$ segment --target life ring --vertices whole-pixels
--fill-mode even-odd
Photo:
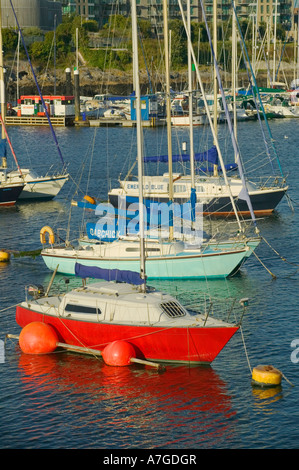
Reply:
[[[49,236],[49,242],[52,246],[55,242],[55,237],[54,232],[52,228],[48,226],[45,226],[41,229],[40,234],[40,240],[42,244],[46,244],[46,234],[50,235]]]
[[[85,200],[91,204],[96,205],[96,203],[95,199],[87,195],[84,196],[84,200]]]
[[[254,384],[257,384],[267,386],[276,386],[281,384],[282,374],[279,370],[270,365],[262,366],[264,365],[260,365],[254,368],[253,367],[252,375],[252,379]]]

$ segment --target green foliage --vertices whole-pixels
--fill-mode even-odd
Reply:
[[[109,22],[99,31],[97,22],[92,20],[86,21],[79,16],[74,15],[64,16],[62,23],[56,27],[56,55],[57,65],[63,67],[75,62],[76,30],[78,30],[79,47],[88,65],[103,70],[111,68],[122,70],[130,70],[132,66],[131,18],[120,15],[113,15],[109,18]],[[163,69],[164,59],[161,54],[164,48],[162,41],[153,36],[153,30],[149,21],[138,19],[138,28],[143,47],[139,44],[140,69],[145,69],[145,61],[150,72],[154,73]],[[39,28],[26,28],[23,32],[28,46],[30,58],[45,67],[54,45],[54,32],[43,33]],[[187,67],[187,39],[182,20],[176,19],[168,21],[171,32],[171,70],[178,70]],[[211,63],[211,53],[208,41],[208,36],[205,24],[192,22],[191,27],[191,36],[195,52],[200,65],[205,66]],[[220,65],[228,70],[231,54],[230,49],[231,21],[226,23],[220,23],[218,27],[218,48]],[[14,55],[17,46],[18,36],[16,30],[3,28],[3,47],[5,55]],[[116,49],[107,48],[98,50],[89,48],[89,33],[93,33],[93,37],[98,37],[100,42],[113,45]],[[252,30],[248,19],[242,19],[240,23],[243,36],[249,44],[248,51],[252,50],[250,45]],[[277,38],[283,41],[286,33],[283,25],[277,25]],[[265,24],[261,23],[259,27],[261,36],[265,33]],[[43,38],[43,40],[35,40],[35,37]],[[224,59],[227,64],[222,64]],[[292,49],[289,55],[293,55]]]
[[[83,22],[82,26],[86,31],[93,32],[97,32],[99,30],[97,21],[93,20],[87,20]]]
[[[11,53],[9,54],[14,54],[15,51],[17,47],[18,41],[18,35],[15,30],[11,29],[4,28],[3,30],[2,28],[2,34],[3,46],[4,54]]]
[[[171,63],[173,67],[180,67],[187,64],[187,40],[186,33],[184,27],[183,22],[179,20],[169,20],[169,30],[171,30]]]

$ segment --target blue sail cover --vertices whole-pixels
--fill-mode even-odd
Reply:
[[[131,271],[124,271],[116,269],[104,269],[96,267],[92,267],[81,265],[83,264],[75,263],[75,274],[77,277],[86,278],[88,277],[97,279],[101,279],[109,281],[123,282],[136,285],[141,285],[145,282],[140,277],[139,273]]]
[[[197,153],[195,153],[194,157],[195,161],[203,162],[206,161],[214,165],[218,165],[218,154],[216,146],[212,146],[208,151]],[[158,156],[144,157],[144,162],[150,163],[155,162],[161,162],[168,163],[168,155],[162,155]],[[190,154],[183,154],[181,155],[172,155],[172,162],[183,162],[190,161]]]
[[[6,139],[1,139],[0,144],[0,158],[5,157],[6,157],[7,154]]]

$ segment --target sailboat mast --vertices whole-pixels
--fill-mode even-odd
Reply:
[[[163,11],[164,33],[165,64],[166,84],[166,100],[167,122],[167,131],[168,153],[168,162],[169,184],[169,200],[170,210],[172,209],[173,195],[173,179],[172,156],[172,151],[171,128],[171,110],[170,87],[170,81],[169,58],[169,53],[168,30],[168,11],[167,0],[163,0]],[[173,238],[173,224],[171,220],[169,230],[169,237],[171,241]]]
[[[184,13],[181,0],[178,0],[180,11],[184,26],[190,46],[190,49],[196,72],[197,78],[201,91],[206,111],[212,134],[214,140],[218,155],[225,183],[228,188],[229,196],[238,225],[241,233],[243,231],[236,207],[231,190],[227,176],[225,167],[216,133],[214,127],[214,123],[212,119],[209,107],[207,101],[202,81],[193,48],[190,35],[187,27]],[[204,19],[205,17],[204,11],[203,9]]]
[[[1,111],[2,121],[5,122],[6,113],[5,104],[5,92],[4,73],[3,54],[3,50],[2,29],[2,9],[1,0],[0,1],[0,93],[0,97]],[[5,134],[4,127],[2,124],[1,129],[1,133],[2,139],[5,139]]]
[[[191,175],[191,188],[195,188],[195,180],[194,157],[194,144],[193,121],[193,105],[192,82],[192,60],[190,46],[188,41],[188,77],[189,99],[189,117],[190,139],[190,163],[191,171],[190,169]],[[191,4],[190,0],[187,0],[187,20],[188,30],[191,37]]]
[[[217,99],[218,93],[218,83],[217,79],[216,66],[214,61],[212,62],[214,63],[213,70],[213,78],[214,100],[214,112],[213,110],[214,117],[213,122],[214,120],[214,127],[216,135],[217,137],[218,135],[218,103]],[[217,0],[213,0],[213,39],[215,59],[217,60]],[[217,165],[214,165],[214,176],[218,176],[218,170]]]
[[[236,79],[237,69],[236,64],[237,60],[236,28],[236,19],[234,14],[233,13],[232,22],[232,85],[233,105],[234,127],[234,131],[235,139],[237,139],[237,121],[236,100]],[[237,155],[235,155],[235,163],[237,160]]]
[[[143,200],[143,141],[142,136],[141,113],[141,104],[140,87],[138,61],[138,42],[137,23],[136,0],[132,0],[132,9],[131,13],[132,17],[132,35],[133,57],[133,70],[135,89],[136,103],[136,115],[137,147],[138,176],[139,186],[139,223],[140,245],[140,277],[145,281],[146,275],[145,274],[145,257],[144,234],[144,223]],[[146,287],[145,282],[142,284],[142,288],[145,292]]]
[[[274,85],[276,72],[276,43],[277,25],[277,0],[275,2],[275,6],[274,25],[274,39],[273,58],[273,81],[272,86]]]

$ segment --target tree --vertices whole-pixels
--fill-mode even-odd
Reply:
[[[169,30],[171,30],[171,45],[172,43],[171,52],[171,60],[172,66],[176,66],[179,67],[187,63],[187,38],[184,26],[182,20],[169,20]]]
[[[2,28],[3,49],[4,54],[6,54],[9,52],[14,53],[17,47],[18,41],[18,35],[15,30],[11,29],[4,28],[3,30]]]

